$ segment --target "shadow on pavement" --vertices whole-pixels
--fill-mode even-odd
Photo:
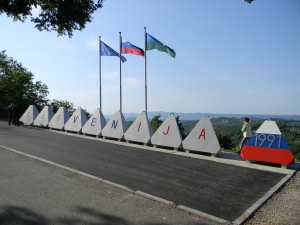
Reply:
[[[7,205],[0,208],[0,225],[43,225],[62,224],[66,225],[81,224],[96,225],[100,224],[113,225],[121,224],[124,225],[128,225],[132,224],[132,222],[117,216],[103,213],[99,211],[90,208],[84,207],[77,207],[73,210],[76,214],[77,218],[73,218],[67,217],[61,218],[61,215],[56,218],[48,218],[38,213],[24,207],[19,207]],[[154,225],[154,223],[144,223],[142,222],[138,224],[150,225]],[[167,225],[171,223],[159,223],[162,225]],[[202,223],[195,222],[195,225],[199,225]]]

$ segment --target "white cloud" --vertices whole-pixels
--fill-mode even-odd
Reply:
[[[111,72],[107,72],[101,73],[101,79],[103,79],[113,81],[119,81],[119,76],[120,76],[118,71],[115,71]]]
[[[128,90],[135,89],[139,87],[143,84],[143,81],[135,78],[123,78],[124,86],[124,90]]]

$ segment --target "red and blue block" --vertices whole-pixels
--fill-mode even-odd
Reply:
[[[284,138],[283,135],[279,134],[255,133],[242,149],[241,154],[242,158],[250,160],[254,160],[259,161],[279,164],[286,165],[290,165],[295,163],[295,159]]]

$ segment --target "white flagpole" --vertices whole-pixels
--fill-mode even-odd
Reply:
[[[122,83],[121,76],[121,52],[122,46],[121,42],[122,44],[121,32],[119,32],[120,41],[119,45],[120,43],[120,49],[119,47],[120,54],[120,58],[119,56],[120,60],[120,112],[122,112],[122,85],[121,81]]]
[[[99,78],[100,82],[99,80],[100,84],[99,89],[100,105],[100,112],[102,112],[102,102],[101,87],[101,36],[99,36]]]
[[[145,111],[147,117],[147,69],[146,58],[147,42],[147,38],[146,27],[144,27],[144,39],[145,43],[144,50],[144,63],[145,67],[144,65],[145,69]]]

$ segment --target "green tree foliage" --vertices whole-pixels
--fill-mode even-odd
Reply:
[[[77,110],[74,108],[74,104],[66,100],[61,101],[59,100],[53,99],[52,103],[53,101],[54,105],[58,107],[65,107],[67,110],[70,116]],[[83,109],[84,112],[87,118],[88,118],[92,115],[85,109]]]
[[[57,108],[61,107],[65,107],[67,110],[70,116],[71,115],[75,112],[76,109],[74,108],[74,104],[66,100],[61,101],[59,100],[53,99],[53,101],[52,101]]]
[[[289,147],[295,156],[299,157],[300,151],[300,126],[298,125],[292,125],[288,126],[286,123],[281,121],[282,122],[277,123],[278,126],[283,136]]]
[[[222,149],[230,150],[234,148],[235,146],[234,142],[233,144],[233,139],[225,134],[221,132],[221,131],[216,128],[214,130],[216,134],[217,138]]]
[[[23,114],[29,105],[35,105],[40,112],[44,106],[48,104],[49,100],[47,98],[48,93],[49,95],[48,87],[40,81],[33,82],[34,75],[19,63],[11,58],[7,56],[5,51],[1,51],[0,54],[0,116],[5,117],[7,116],[7,107],[11,102],[15,102],[20,106],[21,114]]]
[[[151,119],[150,123],[153,133],[157,132],[156,131],[160,126],[163,122],[160,118],[161,117],[160,113],[159,115],[155,116]]]
[[[83,109],[84,112],[87,119],[92,115],[85,109]]]
[[[134,121],[127,121],[128,128],[132,125]]]
[[[176,118],[176,122],[177,122],[180,133],[181,133],[182,139],[185,139],[187,135],[185,133],[185,128],[184,128],[182,123],[180,122],[179,117],[178,115]]]
[[[91,22],[93,18],[91,16],[98,8],[102,8],[104,0],[96,0],[98,1],[90,0],[0,0],[0,14],[6,13],[8,17],[12,17],[14,21],[19,21],[24,22],[26,18],[30,18],[31,22],[36,23],[35,27],[41,31],[50,31],[52,30],[57,32],[59,36],[68,34],[71,38],[74,30],[84,30],[86,23]],[[39,8],[40,11],[38,16],[32,16],[32,7]]]

